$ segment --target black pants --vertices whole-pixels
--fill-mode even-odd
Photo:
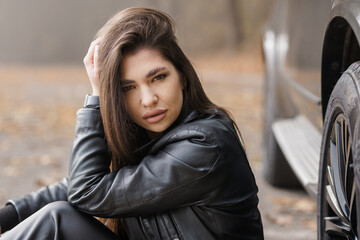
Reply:
[[[7,232],[0,237],[1,240],[34,239],[38,240],[47,239],[53,239],[62,240],[74,239],[78,240],[83,239],[89,240],[90,239],[101,239],[108,240],[119,239],[116,235],[100,222],[91,216],[80,212],[75,209],[67,202],[61,201],[58,202],[50,203],[26,219],[11,230]]]

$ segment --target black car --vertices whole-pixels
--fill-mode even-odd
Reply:
[[[301,185],[318,201],[318,239],[359,239],[360,229],[360,94],[360,0],[278,0],[274,6],[274,10],[263,36],[263,50],[266,69],[264,132],[265,153],[264,164],[264,175],[268,182],[278,187],[295,187]]]

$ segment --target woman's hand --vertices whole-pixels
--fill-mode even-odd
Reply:
[[[91,94],[97,96],[99,95],[100,80],[99,82],[99,67],[98,56],[100,40],[99,38],[92,42],[86,55],[83,60],[89,79],[91,83],[93,93]]]

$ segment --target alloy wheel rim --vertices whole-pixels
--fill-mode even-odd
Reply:
[[[328,135],[326,153],[326,162],[324,172],[324,184],[322,204],[323,218],[322,217],[325,239],[357,239],[356,226],[356,211],[355,190],[356,188],[354,174],[354,169],[352,151],[351,147],[352,143],[348,128],[348,122],[344,114],[340,112],[332,123],[330,135]]]

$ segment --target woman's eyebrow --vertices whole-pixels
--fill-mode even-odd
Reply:
[[[125,85],[135,83],[135,81],[131,80],[130,80],[122,79],[124,80],[120,80],[120,85]]]
[[[165,70],[167,68],[164,66],[162,67],[158,67],[149,71],[146,76],[146,78],[148,78],[156,74],[161,71]]]
[[[168,69],[164,66],[162,67],[157,67],[151,70],[147,73],[146,78],[148,78],[162,71]],[[135,82],[134,80],[121,79],[123,80],[120,80],[120,85],[124,85],[136,83]]]

